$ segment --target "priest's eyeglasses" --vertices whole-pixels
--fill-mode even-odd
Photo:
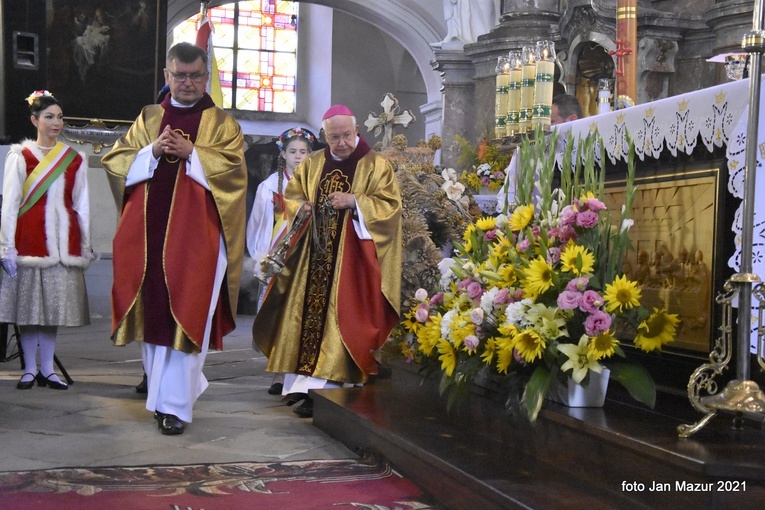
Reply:
[[[207,74],[206,72],[202,73],[198,72],[192,73],[178,73],[168,70],[166,71],[171,75],[175,82],[180,83],[185,82],[187,78],[195,83],[199,83],[205,80]]]
[[[355,138],[355,133],[349,132],[341,135],[327,135],[326,140],[332,144],[336,144],[343,140],[348,143]]]

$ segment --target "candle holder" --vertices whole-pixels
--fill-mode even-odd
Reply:
[[[521,51],[510,51],[508,55],[509,77],[508,109],[507,120],[507,136],[514,136],[520,132],[520,109],[522,78],[523,60]]]
[[[536,72],[536,48],[533,46],[524,46],[522,49],[522,75],[520,101],[519,133],[525,133],[531,130],[531,123],[533,115],[534,91]]]
[[[533,108],[531,125],[534,130],[537,126],[541,126],[544,131],[549,131],[551,124],[551,112],[554,82],[554,76],[556,55],[553,41],[544,40],[536,43],[535,55],[536,59],[535,66],[535,74]]]
[[[502,138],[508,135],[506,127],[507,125],[508,103],[510,75],[509,62],[508,57],[504,56],[499,56],[496,68],[496,79],[495,114],[495,138]]]

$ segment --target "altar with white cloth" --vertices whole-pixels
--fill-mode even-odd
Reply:
[[[655,159],[668,152],[674,157],[692,154],[696,151],[713,151],[724,148],[728,176],[726,186],[737,207],[732,225],[727,226],[735,235],[735,253],[727,260],[728,267],[738,271],[741,255],[741,217],[747,132],[749,80],[745,79],[604,114],[585,118],[555,126],[560,135],[571,132],[575,139],[585,138],[589,133],[596,132],[601,136],[606,156],[612,164],[625,161],[628,153],[628,133],[635,145],[635,154],[640,161]],[[765,230],[761,227],[765,219],[765,199],[758,199],[755,203],[753,246],[753,273],[765,277]],[[757,168],[761,169],[765,158],[765,119],[761,109],[757,143],[759,147]],[[765,175],[759,175],[756,181],[757,197],[765,196]],[[560,142],[556,157],[560,166],[565,148]],[[753,323],[752,352],[756,352],[756,324]],[[753,300],[753,322],[757,316],[757,301]],[[596,159],[600,159],[600,150],[596,150]]]

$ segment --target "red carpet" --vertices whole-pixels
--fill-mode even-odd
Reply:
[[[278,463],[242,463],[178,466],[75,468],[0,473],[0,508],[18,510],[54,509],[59,510],[163,510],[330,509],[348,508],[416,510],[440,508],[431,504],[431,499],[416,486],[396,473],[384,459],[370,457],[357,460],[309,461]]]

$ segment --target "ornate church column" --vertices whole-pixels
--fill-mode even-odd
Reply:
[[[460,50],[442,50],[436,49],[433,64],[434,70],[439,71],[443,81],[443,111],[442,138],[444,149],[454,141],[456,133],[471,140],[473,137],[473,120],[475,116],[475,106],[474,68],[471,60]],[[441,164],[447,166],[455,166],[458,155],[446,150],[441,150]]]

